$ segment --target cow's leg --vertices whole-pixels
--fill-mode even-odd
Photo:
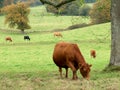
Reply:
[[[71,62],[66,62],[68,63],[68,67],[70,67],[73,72],[73,77],[74,81],[76,79],[78,79],[77,76],[76,72],[77,72],[76,68],[74,66]]]
[[[60,76],[62,79],[62,69],[63,68],[59,67]]]
[[[66,78],[68,78],[68,68],[64,68],[66,69]]]

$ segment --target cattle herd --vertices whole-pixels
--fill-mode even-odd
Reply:
[[[68,78],[68,69],[69,67],[72,71],[73,75],[72,79],[76,80],[77,78],[78,80],[77,72],[78,68],[80,72],[83,77],[84,78],[88,80],[89,80],[90,76],[90,71],[91,71],[90,67],[93,65],[87,63],[84,58],[77,44],[65,42],[59,42],[55,45],[53,53],[53,60],[55,64],[56,64],[59,69],[60,75],[62,78],[62,68],[65,68],[66,72],[66,73],[65,77]],[[96,52],[95,50],[91,50],[90,52],[90,56],[93,58],[97,57],[96,56]],[[58,37],[63,37],[61,33],[59,32],[54,32],[54,38],[55,36]],[[12,42],[12,38],[10,37],[6,37],[5,40],[11,42]],[[24,40],[29,40],[30,42],[30,37],[28,36],[24,36]]]
[[[59,32],[54,32],[54,37],[63,37],[61,33]],[[12,37],[9,36],[4,39],[7,41],[12,42],[12,40],[13,42]],[[27,34],[25,37],[24,35],[24,40],[26,40],[30,41],[30,38]]]
[[[12,40],[13,42],[12,37],[9,36],[4,39],[7,41],[12,42]],[[24,40],[29,40],[30,42],[30,37],[28,36],[24,36]]]
[[[61,33],[59,32],[54,32],[54,37],[63,37]],[[13,42],[12,37],[9,36],[4,39],[7,41],[12,42],[12,40]],[[24,40],[26,40],[30,41],[30,38],[27,34],[25,37],[24,35]]]

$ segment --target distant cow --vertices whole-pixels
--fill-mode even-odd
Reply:
[[[94,50],[90,50],[90,55],[92,58],[96,58],[96,51]]]
[[[24,36],[24,40],[29,40],[30,42],[30,37],[28,36]]]
[[[73,73],[73,79],[77,79],[78,77],[77,78],[77,73],[76,73],[79,68],[81,75],[82,73],[83,78],[88,79],[90,78],[89,72],[90,74],[90,67],[93,65],[90,65],[87,63],[86,62],[77,45],[77,44],[68,43],[64,42],[60,42],[56,44],[54,49],[53,56],[53,60],[55,64],[59,67],[60,76],[62,77],[62,68],[65,68],[66,70],[66,79],[68,76],[68,68],[72,68],[71,69]]]
[[[63,37],[61,33],[59,32],[54,32],[54,38],[55,36],[59,37]]]
[[[12,42],[12,38],[10,37],[6,37],[5,40],[11,42]]]

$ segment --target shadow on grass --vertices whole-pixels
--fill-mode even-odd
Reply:
[[[120,71],[120,66],[108,66],[102,71],[105,72],[116,72]]]
[[[74,30],[78,28],[81,28],[93,25],[95,24],[91,24],[81,23],[82,24],[78,24],[72,25],[64,29],[61,29],[57,28],[59,29],[48,30],[40,31],[30,30],[26,30],[24,33],[19,30],[12,30],[0,29],[0,31],[4,32],[2,33],[6,33],[19,34],[28,34],[32,33],[36,34],[34,33],[39,34],[50,33],[58,31],[65,31],[70,30]]]

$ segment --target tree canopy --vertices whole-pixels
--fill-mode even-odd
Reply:
[[[111,18],[110,13],[111,4],[111,0],[99,0],[101,1],[97,1],[97,2],[93,4],[93,7],[90,12],[90,16],[92,23],[101,23],[110,22]]]
[[[28,16],[30,12],[30,8],[29,10],[28,5],[22,2],[20,3],[9,5],[3,8],[3,12],[4,12],[6,16],[5,19],[5,24],[8,24],[10,28],[18,27],[16,28],[19,29],[24,32],[25,29],[30,29],[30,25],[28,23],[29,21]]]

